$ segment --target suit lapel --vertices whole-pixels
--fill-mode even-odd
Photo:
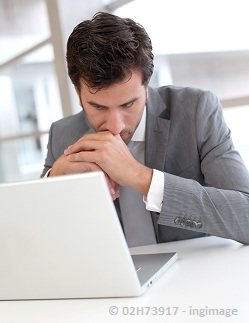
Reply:
[[[169,112],[164,101],[162,99],[159,93],[155,90],[149,88],[149,94],[147,104],[146,132],[145,141],[145,165],[151,168],[164,171],[165,169],[166,154],[170,127]],[[160,237],[158,223],[159,214],[155,212],[151,212],[152,219],[157,240],[157,242],[160,242]]]
[[[147,104],[146,132],[145,143],[145,163],[148,167],[153,168],[160,170],[164,170],[169,133],[170,125],[170,120],[167,119],[167,110],[166,106],[158,92],[155,92],[155,90],[150,89],[149,96]]]

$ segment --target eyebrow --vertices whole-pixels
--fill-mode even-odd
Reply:
[[[136,97],[124,103],[119,105],[119,107],[125,107],[125,106],[138,100],[139,98],[140,97]],[[108,108],[108,106],[101,104],[98,103],[90,100],[91,101],[87,101],[87,103],[93,106],[99,106],[104,108]]]

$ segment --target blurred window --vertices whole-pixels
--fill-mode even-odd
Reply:
[[[36,178],[40,175],[46,152],[47,135],[51,122],[62,117],[61,105],[54,63],[54,53],[51,41],[45,0],[24,0],[20,1],[0,0],[0,87],[1,91],[0,102],[0,181],[12,181]]]

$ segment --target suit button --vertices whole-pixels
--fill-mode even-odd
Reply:
[[[176,217],[178,218],[175,218],[174,222],[176,225],[180,225],[182,220],[182,218],[180,217]]]
[[[197,222],[197,229],[201,229],[203,225],[201,222]]]
[[[180,225],[183,227],[185,227],[185,223],[186,219],[187,218],[183,217],[182,216]]]
[[[185,222],[186,226],[191,226],[191,222],[192,223],[190,219],[187,219]]]
[[[193,220],[193,225],[195,229],[199,229],[203,227],[201,226],[203,226],[201,222],[196,222],[198,221]]]

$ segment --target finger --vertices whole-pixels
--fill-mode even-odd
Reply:
[[[75,153],[71,153],[73,154],[66,155],[66,159],[70,162],[81,162],[96,163],[97,165],[97,153],[93,150],[91,151],[82,151]]]
[[[120,189],[119,188],[115,191],[115,193],[112,197],[114,201],[117,197],[118,199],[120,195]]]
[[[100,138],[104,138],[113,137],[113,134],[109,131],[101,131],[97,132],[86,134],[79,139],[78,142],[86,140],[100,140]]]
[[[73,154],[76,153],[83,151],[88,151],[95,150],[101,148],[101,142],[96,140],[84,140],[80,141],[79,141],[70,146],[66,149],[64,150],[64,154],[67,155]]]
[[[119,184],[118,184],[114,181],[105,173],[104,172],[106,180],[111,194],[113,200],[115,200],[118,196],[119,198]]]
[[[94,163],[84,162],[68,162],[67,171],[67,173],[81,173],[97,171],[102,171],[102,170],[98,165]]]
[[[119,197],[120,189],[119,185],[113,185],[115,186],[111,185],[110,188],[111,193],[113,198],[114,199],[118,197]]]
[[[98,149],[103,146],[103,142],[107,143],[112,141],[115,137],[108,131],[103,131],[105,132],[99,132],[85,135],[76,142],[68,147],[68,148],[64,150],[64,154],[66,155],[84,150],[91,150]],[[122,140],[121,137],[120,140]]]

